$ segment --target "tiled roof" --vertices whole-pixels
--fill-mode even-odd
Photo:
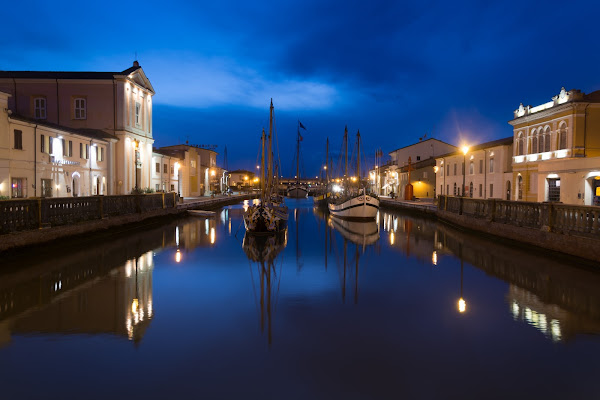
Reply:
[[[507,145],[512,145],[513,141],[513,136],[508,137],[484,143],[469,147],[469,153],[471,152],[489,148],[498,146]],[[449,153],[437,156],[434,158],[438,159],[455,155],[462,154],[461,150]]]
[[[50,71],[0,71],[0,78],[29,79],[87,79],[112,80],[115,75],[127,75],[141,68],[140,66],[133,66],[121,72],[72,72]]]
[[[119,140],[115,135],[109,133],[99,129],[81,128],[74,128],[47,122],[43,120],[39,120],[19,115],[12,114],[10,117],[12,119],[19,120],[25,122],[36,124],[40,126],[46,127],[59,130],[70,133],[75,134],[97,140],[108,141],[112,139]]]

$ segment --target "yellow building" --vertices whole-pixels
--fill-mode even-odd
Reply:
[[[551,101],[534,107],[521,105],[514,112],[514,119],[508,122],[513,126],[514,141],[512,162],[513,170],[513,200],[524,201],[547,201],[584,205],[600,205],[600,90],[587,94],[577,90],[566,91],[563,87],[559,94],[553,97]]]

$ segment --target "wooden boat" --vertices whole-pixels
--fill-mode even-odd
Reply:
[[[215,217],[216,215],[217,214],[213,211],[199,210],[187,210],[190,215],[202,217]]]
[[[287,229],[288,209],[284,203],[283,198],[276,193],[277,182],[274,178],[274,167],[272,144],[274,134],[273,127],[273,113],[274,109],[272,99],[270,107],[269,128],[269,132],[268,139],[265,135],[264,128],[261,138],[261,146],[262,150],[261,163],[261,175],[260,179],[261,187],[261,194],[259,202],[248,207],[244,213],[243,219],[247,233],[252,234],[272,234],[285,231]],[[268,167],[265,170],[265,161]],[[279,171],[275,175],[279,177]]]
[[[302,140],[299,129],[301,128],[306,129],[298,120],[297,141],[297,147],[296,162],[297,166],[296,171],[296,182],[288,187],[287,192],[287,196],[293,198],[304,198],[308,197],[308,189],[306,185],[300,184],[299,157],[300,159],[300,141]]]
[[[328,209],[332,216],[349,219],[375,219],[379,208],[379,198],[373,194],[367,194],[365,188],[362,184],[360,172],[360,132],[357,132],[357,174],[358,178],[352,178],[358,182],[358,187],[351,187],[348,181],[347,134],[347,128],[346,126],[344,137],[346,162],[345,162],[344,185],[344,189],[343,193],[332,197],[328,204]]]

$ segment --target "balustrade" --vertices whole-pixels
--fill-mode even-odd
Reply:
[[[4,200],[0,201],[0,234],[5,234],[13,232],[40,228],[44,226],[57,226],[77,223],[84,221],[101,219],[105,217],[141,213],[148,211],[162,209],[164,203],[164,208],[176,208],[175,196],[170,194],[166,195],[160,194],[108,196],[100,196],[61,198],[51,198]]]

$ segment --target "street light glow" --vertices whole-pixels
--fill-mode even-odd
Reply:
[[[466,155],[469,151],[469,147],[465,145],[461,147],[461,149],[464,155]]]

